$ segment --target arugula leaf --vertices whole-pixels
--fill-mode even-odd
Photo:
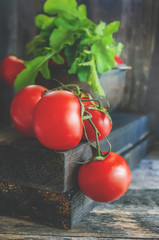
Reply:
[[[116,53],[119,57],[120,56],[124,46],[120,41],[116,46]]]
[[[45,79],[50,79],[50,72],[48,66],[48,60],[45,60],[45,57],[42,61],[43,61],[43,65],[42,63],[41,66],[38,66],[36,62],[36,66],[35,64],[36,70],[38,74],[38,71],[41,72],[41,73]],[[39,61],[39,59],[37,60]],[[40,61],[41,63],[41,59]]]
[[[123,44],[121,42],[117,43],[115,42],[111,42],[113,43],[109,45],[109,49],[110,49],[115,52],[119,57],[123,49]]]
[[[111,23],[105,26],[107,27],[103,30],[104,34],[112,34],[118,31],[120,25],[120,21],[115,21]]]
[[[99,42],[94,43],[91,48],[91,51],[94,56],[95,56],[95,60],[97,65],[97,69],[99,73],[102,73],[111,69],[115,66],[114,61],[115,52],[114,52],[110,49],[109,49],[104,45],[102,41],[97,41]]]
[[[104,36],[103,35],[103,31],[106,27],[106,23],[102,21],[100,21],[100,23],[96,26],[95,31],[96,35]]]
[[[98,94],[104,97],[105,95],[104,91],[100,83],[96,69],[95,60],[94,61],[94,56],[92,56],[91,52],[87,50],[83,50],[83,52],[81,52],[79,57],[76,58],[71,67],[69,70],[70,75],[71,74],[75,74],[76,73],[80,81],[90,85],[92,90],[93,91]]]
[[[65,48],[64,53],[66,57],[68,67],[69,66],[71,66],[74,61],[75,61],[77,56],[76,55],[77,50],[76,47],[76,43],[74,43],[74,44],[70,46],[68,44]]]
[[[80,58],[76,58],[68,72],[70,73],[68,74],[77,74],[78,77],[81,82],[86,82],[88,80],[90,73],[90,66],[82,65],[82,63],[80,63]]]
[[[90,66],[78,66],[77,73],[77,75],[80,81],[82,82],[86,82],[86,84],[89,79],[91,72],[91,70]]]
[[[54,49],[56,52],[60,52],[63,49],[66,44],[71,45],[74,43],[74,32],[70,30],[66,29],[62,27],[58,27],[60,28],[55,29],[52,33],[50,37],[50,48],[51,46],[53,50]]]
[[[63,64],[64,60],[60,55],[61,50],[64,50],[67,64],[70,68],[68,71],[69,74],[77,74],[80,81],[88,83],[91,87],[93,91],[102,96],[104,96],[104,92],[100,83],[97,72],[102,73],[114,67],[114,54],[120,55],[123,45],[120,43],[117,44],[113,37],[113,33],[117,32],[121,22],[117,21],[107,24],[101,20],[99,24],[96,24],[87,18],[87,10],[84,4],[78,6],[76,0],[46,0],[44,7],[44,14],[39,14],[35,19],[35,24],[40,30],[40,34],[27,44],[27,55],[33,54],[34,58],[31,62],[27,63],[27,69],[18,75],[15,84],[16,91],[25,86],[34,83],[36,76],[40,71],[47,80],[50,76],[48,65],[48,59],[51,58],[58,64]],[[52,15],[54,16],[48,16],[48,14]]]
[[[86,5],[82,4],[78,6],[78,15],[80,19],[86,19],[87,17],[87,12]]]
[[[66,18],[71,19],[77,18],[81,19],[85,19],[87,15],[86,6],[83,4],[77,7],[77,2],[74,0],[59,0],[61,1],[53,0],[47,0],[44,5],[44,12],[48,14],[51,14],[56,15],[54,14],[60,15]]]
[[[55,63],[60,64],[64,64],[64,60],[63,57],[58,54],[55,54],[52,58]]]
[[[90,71],[88,75],[88,77],[86,83],[90,85],[93,92],[103,97],[105,97],[105,94],[103,89],[100,83],[98,75],[96,70],[96,66],[95,61],[93,55],[91,59],[89,62],[87,62],[80,64],[80,65],[84,67],[89,66]],[[79,73],[78,74],[79,76]]]
[[[30,42],[26,44],[26,57],[30,57],[29,56],[32,52],[34,57],[47,55],[48,53],[49,51],[50,53],[50,47],[48,50],[48,40],[46,39],[41,35],[38,35],[34,37]]]
[[[75,0],[59,0],[61,1],[53,0],[47,0],[44,5],[44,12],[48,14],[54,14],[52,15],[59,14],[66,14],[74,17],[75,16],[76,18],[77,12],[77,4]]]
[[[48,68],[48,61],[53,54],[50,54],[46,56],[40,56],[38,57],[33,59],[32,61],[25,63],[26,67],[25,71],[24,69],[20,74],[19,73],[14,83],[14,87],[16,92],[20,91],[20,90],[28,85],[31,85],[35,83],[35,79],[39,71],[40,72],[41,72],[44,78],[49,79],[50,79],[50,72]]]
[[[56,17],[50,17],[44,14],[40,14],[36,16],[35,19],[35,23],[37,27],[43,30],[45,30],[53,26],[55,18]]]
[[[79,58],[76,58],[72,65],[71,66],[71,67],[68,71],[69,74],[76,74],[77,72],[79,60]]]

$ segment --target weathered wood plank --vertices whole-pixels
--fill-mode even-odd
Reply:
[[[121,154],[127,161],[129,165],[131,170],[135,167],[140,160],[149,152],[152,147],[152,146],[154,142],[154,136],[152,134],[148,135],[148,136],[141,140],[131,148],[126,150],[127,151],[122,152]]]
[[[145,137],[149,132],[153,131],[153,127],[155,119],[155,116],[152,114],[148,115],[144,115],[128,113],[114,113],[112,114],[113,126],[113,130],[108,137],[108,139],[112,144],[112,151],[116,152],[120,153],[119,154],[132,147],[141,139]],[[106,141],[104,140],[102,141],[101,142],[101,147],[104,151],[104,146],[106,145]]]
[[[21,135],[14,129],[7,129],[0,132],[0,181],[8,183],[12,183],[29,187],[55,192],[64,192],[77,187],[77,173],[80,166],[75,161],[86,161],[91,155],[91,151],[88,144],[82,143],[73,149],[67,151],[59,152],[48,149],[44,147],[36,140],[26,138]],[[112,151],[125,154],[125,150],[129,150],[131,148],[144,136],[151,131],[151,116],[135,116],[127,114],[114,114],[113,121],[114,122],[113,129],[108,139],[109,139],[112,145]],[[108,145],[105,139],[100,143],[102,151],[108,150]],[[126,153],[125,157],[133,169],[137,161],[132,164],[130,159],[131,155]],[[136,159],[140,159],[136,155]],[[139,153],[142,157],[143,154]]]
[[[137,0],[135,1],[122,1],[121,12],[121,23],[119,35],[119,39],[124,43],[123,57],[128,65],[131,65],[133,69],[127,74],[127,78],[125,90],[122,103],[122,108],[128,108],[134,111],[140,111],[144,109],[147,110],[145,103],[147,92],[149,77],[152,61],[152,55],[155,49],[155,34],[157,30],[158,15],[159,9],[159,4],[158,0],[151,1],[149,0]]]
[[[97,203],[87,198],[80,190],[72,191],[68,191],[64,193],[59,193],[51,192],[39,189],[30,188],[13,184],[7,184],[1,181],[0,186],[0,214],[18,217],[54,226],[65,228],[71,228],[77,224]],[[129,153],[125,152],[125,157],[132,162],[132,166],[146,153],[147,147],[151,141],[151,137],[147,137],[134,147],[133,147]],[[136,193],[133,191],[132,196],[134,197]],[[128,197],[132,198],[129,193]],[[143,192],[142,196],[145,194]]]
[[[148,239],[159,238],[159,208],[151,199],[150,191],[146,194],[144,194],[149,201],[142,204],[141,205],[140,201],[133,203],[133,201],[126,203],[126,201],[122,203],[106,204],[102,204],[94,209],[74,228],[70,230],[65,231],[58,229],[40,225],[35,223],[17,219],[4,217],[0,217],[0,225],[1,233],[6,234],[19,234],[25,236],[31,235],[34,236],[38,235],[52,237],[50,236],[59,237],[77,237],[83,239],[83,237],[106,238],[116,238],[114,239],[123,238]],[[139,192],[138,195],[142,196]]]
[[[15,54],[17,50],[17,44],[16,46],[17,37],[16,33],[17,29],[17,18],[15,18],[15,16],[17,12],[17,3],[13,0],[7,1],[9,0],[1,0],[0,3],[0,62],[7,56]],[[9,125],[11,121],[10,120],[10,116],[9,112],[10,106],[13,96],[13,89],[9,86],[0,78],[0,128],[5,127]]]
[[[4,215],[16,217],[41,223],[56,227],[67,229],[74,227],[78,223],[97,203],[86,197],[80,190],[75,192],[71,191],[66,193],[53,193],[42,190],[40,190],[24,187],[18,185],[12,184],[6,184],[0,181],[0,215]]]
[[[141,161],[139,167],[132,171],[132,183],[127,193],[120,199],[112,203],[99,205],[95,208],[85,217],[83,221],[77,224],[75,228],[66,231],[59,229],[50,227],[27,221],[1,216],[0,219],[0,239],[72,239],[74,240],[79,239],[92,239],[90,240],[101,239],[109,240],[112,239],[154,239],[159,239],[159,200],[158,196],[159,192],[159,186],[154,182],[159,180],[159,175],[154,170],[159,168],[159,149],[157,145],[154,151]],[[154,177],[154,181],[149,182],[152,177]],[[143,180],[141,176],[143,173]]]

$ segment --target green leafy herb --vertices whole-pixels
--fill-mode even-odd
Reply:
[[[28,85],[31,85],[35,83],[35,79],[38,73],[38,72],[42,72],[41,73],[45,79],[50,79],[50,72],[48,68],[48,60],[50,59],[51,55],[47,55],[49,56],[40,56],[36,58],[35,58],[31,61],[26,63],[26,69],[24,70],[19,74],[18,75],[15,82],[14,83],[14,87],[16,91],[16,92],[20,91],[20,90]]]
[[[15,81],[15,89],[18,91],[25,86],[36,83],[34,82],[39,71],[45,79],[50,79],[50,71],[48,65],[49,58],[51,58],[58,64],[63,64],[64,61],[60,54],[62,50],[64,52],[69,74],[77,74],[79,81],[89,84],[94,92],[104,97],[104,92],[98,77],[98,73],[102,73],[113,68],[115,64],[114,59],[115,54],[120,55],[123,47],[122,43],[116,43],[112,35],[117,31],[121,22],[117,21],[107,24],[101,20],[99,24],[96,24],[87,18],[87,13],[86,6],[82,4],[78,6],[76,0],[46,0],[44,7],[44,14],[40,14],[36,16],[35,21],[36,26],[40,29],[40,34],[34,37],[26,46],[26,56],[32,58],[32,60],[26,63],[26,69],[18,75]]]

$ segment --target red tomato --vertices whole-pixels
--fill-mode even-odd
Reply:
[[[45,90],[47,90],[47,89],[41,86],[37,85],[31,85],[24,88],[16,94],[11,104],[10,111],[11,118],[14,125],[17,130],[23,134],[30,137],[35,137],[35,135],[33,129],[33,113],[36,105],[43,95]]]
[[[104,113],[98,110],[92,109],[87,109],[87,110],[92,116],[92,118],[91,119],[98,131],[99,131],[100,135],[98,138],[100,140],[101,140],[108,136],[112,128],[112,124],[111,121],[108,116]],[[87,134],[88,139],[93,142],[94,141],[96,141],[96,138],[95,131],[90,122],[88,121],[90,120],[84,120],[85,129]],[[85,135],[83,133],[83,139],[87,140],[86,139]]]
[[[113,152],[109,152],[111,153],[102,161],[93,161],[89,163],[82,165],[79,171],[78,175],[78,179],[79,185],[84,194],[93,200],[99,202],[110,202],[115,200],[121,197],[127,190],[130,184],[131,180],[131,174],[130,169],[127,163],[123,157]]]
[[[115,55],[114,58],[116,64],[124,64],[123,60],[122,59],[122,58],[117,55]]]
[[[19,73],[25,69],[26,68],[24,64],[24,61],[14,56],[10,56],[6,58],[1,62],[0,67],[0,77],[7,83],[11,86],[13,86],[14,82],[14,81]]]
[[[45,95],[38,103],[35,110],[34,117],[34,130],[37,137],[40,142],[45,146],[52,149],[57,150],[65,150],[70,149],[76,146],[80,141],[82,137],[83,132],[83,128],[81,114],[81,106],[79,101],[77,97],[72,93],[68,91],[64,90],[60,90],[52,92]]]

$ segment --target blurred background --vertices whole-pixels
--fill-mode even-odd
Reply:
[[[135,113],[141,113],[153,112],[156,114],[157,118],[155,129],[156,138],[159,138],[159,127],[158,123],[159,119],[159,108],[158,104],[159,100],[159,80],[158,78],[159,72],[159,1],[157,0],[80,0],[77,2],[86,4],[88,11],[88,17],[96,23],[102,20],[108,23],[117,20],[121,21],[119,32],[115,35],[115,39],[122,42],[124,45],[124,49],[121,56],[123,59],[126,65],[132,66],[132,70],[127,72],[125,87],[121,102],[118,110]],[[10,55],[15,55],[23,59],[25,54],[25,45],[36,35],[38,30],[35,28],[34,19],[37,14],[43,12],[43,5],[46,0],[0,0],[0,61]],[[9,87],[2,81],[0,81],[0,128],[10,125],[9,109],[10,103],[13,97],[13,89]]]

